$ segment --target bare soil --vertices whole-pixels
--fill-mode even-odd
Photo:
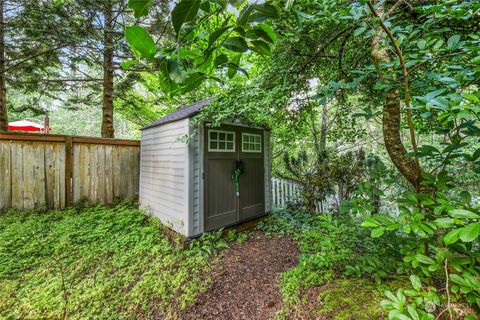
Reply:
[[[195,305],[182,311],[179,318],[188,320],[192,319],[239,320],[265,320],[275,315],[281,307],[282,299],[277,286],[279,282],[281,273],[297,265],[299,250],[290,238],[277,236],[269,239],[261,232],[252,233],[248,240],[241,244],[234,244],[221,255],[217,260],[208,276],[212,282],[211,286],[207,291],[200,295]]]

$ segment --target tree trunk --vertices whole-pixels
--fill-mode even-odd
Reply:
[[[385,146],[391,160],[404,177],[411,183],[413,187],[417,188],[420,183],[421,176],[417,175],[416,165],[414,159],[406,157],[407,151],[403,144],[401,137],[401,114],[400,95],[398,89],[393,89],[384,93],[385,103],[383,109],[383,113],[382,128]],[[381,63],[390,64],[391,60],[388,52],[383,43],[382,36],[378,33],[373,37],[371,49],[371,54],[381,79],[385,82],[385,77],[382,72],[381,67]],[[376,10],[381,17],[383,14],[383,5]],[[390,70],[390,75],[395,79],[395,74],[394,70]]]
[[[105,23],[104,32],[104,41],[103,64],[103,97],[102,120],[101,134],[103,138],[114,138],[113,113],[113,78],[114,74],[113,69],[113,7],[112,1],[105,1],[104,14]]]
[[[4,32],[5,28],[4,13],[4,0],[0,0],[0,131],[8,131],[8,117],[6,101],[6,92],[5,69],[5,36]]]

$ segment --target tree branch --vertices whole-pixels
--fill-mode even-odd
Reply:
[[[419,189],[419,182],[421,178],[421,173],[418,154],[418,149],[416,141],[410,105],[410,96],[409,87],[408,72],[404,60],[403,54],[401,50],[397,44],[393,35],[389,28],[385,24],[380,16],[375,9],[371,1],[368,1],[367,5],[370,9],[373,15],[378,18],[380,22],[380,26],[389,38],[391,43],[398,58],[401,66],[403,78],[404,100],[406,108],[408,125],[410,134],[410,138],[413,150],[415,153],[415,167],[417,178],[417,182],[415,186],[418,193]]]

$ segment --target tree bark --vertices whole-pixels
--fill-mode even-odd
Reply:
[[[383,113],[382,128],[385,146],[391,160],[404,177],[418,190],[421,180],[421,175],[417,174],[417,169],[415,161],[411,158],[407,157],[407,151],[403,144],[401,136],[401,114],[400,95],[399,90],[394,88],[389,91],[384,93],[385,103],[383,109]],[[371,54],[380,76],[381,80],[386,81],[385,77],[382,72],[381,67],[382,63],[388,64],[392,62],[387,50],[383,44],[383,39],[378,32],[372,39]],[[383,14],[383,6],[377,9],[380,16]],[[394,70],[390,70],[391,76],[395,79],[395,74]]]
[[[103,138],[114,138],[113,113],[113,96],[114,94],[113,81],[114,74],[113,67],[113,6],[112,1],[106,1],[104,8],[104,17],[105,21],[104,34],[103,70],[103,97],[102,120],[101,134]]]
[[[8,131],[8,117],[6,101],[6,92],[5,69],[5,35],[4,30],[5,32],[4,9],[4,0],[0,0],[0,131]]]

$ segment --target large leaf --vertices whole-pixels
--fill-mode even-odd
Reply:
[[[480,222],[475,222],[477,223],[472,223],[460,229],[460,239],[464,242],[471,242],[475,240],[480,234]]]
[[[259,40],[255,40],[250,42],[253,46],[253,50],[261,54],[262,55],[269,56],[271,55],[271,51],[269,45],[265,41]]]
[[[271,43],[274,44],[276,41],[277,37],[275,32],[271,26],[267,24],[263,23],[260,23],[258,26],[267,34],[269,38]]]
[[[378,227],[380,228],[376,228],[371,231],[371,237],[373,238],[377,238],[383,235],[385,231],[385,228],[383,227]]]
[[[229,78],[233,78],[237,73],[239,66],[238,66],[240,62],[241,56],[241,54],[238,54],[233,57],[232,61],[228,63],[228,69],[227,74]]]
[[[139,18],[147,15],[152,3],[152,0],[129,0],[128,5],[129,8],[134,10],[134,17],[138,19]]]
[[[214,63],[214,64],[216,67],[221,66],[226,63],[228,62],[228,58],[226,54],[222,53],[215,58]]]
[[[416,257],[416,259],[420,262],[424,264],[432,264],[436,262],[431,258],[425,255],[421,254],[417,254]]]
[[[441,228],[448,228],[453,226],[454,224],[454,219],[450,218],[438,218],[432,222],[436,223],[434,224],[437,226]]]
[[[247,6],[245,6],[240,13],[238,18],[237,23],[240,26],[244,26],[248,21],[251,14],[253,10],[253,7],[249,5]]]
[[[445,244],[447,246],[454,243],[458,241],[460,232],[460,229],[456,229],[449,232],[449,233],[444,236],[443,240]]]
[[[171,80],[168,69],[167,61],[164,59],[160,62],[159,67],[159,71],[158,76],[160,87],[163,93],[168,96],[172,96],[174,91],[178,88],[178,86],[175,82]]]
[[[232,37],[227,39],[226,39],[223,44],[224,47],[232,51],[237,52],[244,52],[248,50],[248,46],[245,40],[241,37]]]
[[[211,47],[219,37],[223,35],[230,27],[228,26],[226,27],[225,27],[218,29],[211,33],[208,39],[208,47]]]
[[[244,74],[247,78],[249,77],[248,72],[244,69],[240,67],[236,64],[231,62],[227,62],[226,65],[228,66],[228,70],[227,75],[230,77],[228,78],[233,78],[236,74],[238,71]]]
[[[152,38],[145,29],[139,26],[127,26],[125,32],[125,36],[128,42],[130,47],[135,55],[142,58],[151,59],[155,54],[157,49],[155,43]]]
[[[197,72],[188,76],[183,83],[181,89],[181,94],[184,94],[189,92],[195,89],[202,84],[202,83],[206,77],[203,73],[199,72]]]
[[[457,209],[449,212],[450,216],[461,219],[471,219],[480,218],[480,215],[477,214],[471,211],[463,209]]]
[[[168,67],[168,71],[170,78],[174,81],[179,84],[183,82],[187,77],[188,75],[183,66],[181,61],[178,59],[171,59],[173,60],[169,60],[167,65]]]
[[[410,276],[410,280],[414,289],[418,291],[420,290],[422,286],[421,281],[419,277],[413,274]]]
[[[452,48],[456,47],[460,40],[460,35],[454,35],[450,37],[447,42],[447,45],[449,49],[454,49]]]
[[[194,20],[197,14],[201,1],[199,0],[181,0],[175,7],[172,12],[172,24],[177,34],[184,23]]]
[[[264,4],[256,4],[252,5],[253,8],[256,12],[256,18],[258,19],[261,17],[266,19],[267,18],[278,18],[279,14],[277,8],[273,5],[266,3],[262,3]]]

